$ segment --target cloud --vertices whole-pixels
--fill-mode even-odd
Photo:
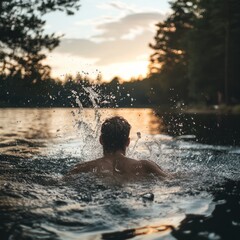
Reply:
[[[104,9],[111,9],[113,8],[118,10],[132,12],[136,12],[136,7],[130,5],[122,2],[120,1],[112,1],[108,3],[103,3],[98,5],[99,8]]]
[[[155,33],[152,28],[153,24],[163,20],[165,16],[160,13],[154,12],[149,12],[145,13],[135,13],[126,15],[117,21],[115,20],[111,22],[98,24],[96,28],[101,32],[97,35],[93,36],[89,39],[62,39],[60,46],[54,51],[56,52],[87,58],[99,59],[95,64],[100,66],[101,65],[113,64],[113,63],[133,61],[144,54],[150,54],[150,49],[147,44],[152,41]]]
[[[133,7],[132,7],[128,4],[118,1],[113,1],[109,3],[108,4],[108,5],[119,10],[127,10],[131,12],[135,12],[137,10]]]
[[[160,13],[156,12],[151,12],[147,13],[136,13],[127,15],[116,21],[109,22],[100,24],[96,26],[96,29],[101,33],[92,37],[96,39],[100,39],[104,40],[104,38],[108,39],[110,37],[117,38],[115,39],[120,38],[124,35],[129,34],[133,29],[137,29],[142,28],[147,30],[151,29],[151,26],[153,22],[155,23],[160,21],[164,19],[164,15]]]
[[[130,28],[130,32],[121,36],[121,39],[128,39],[130,40],[136,38],[136,36],[142,34],[144,31],[144,29],[140,27],[137,28],[131,29]]]
[[[81,39],[66,39],[62,40],[61,46],[57,49],[57,52],[62,53],[69,54],[75,56],[79,56],[87,58],[93,58],[98,59],[95,65],[105,65],[114,63],[127,61],[136,60],[138,56],[146,52],[149,52],[148,43],[153,37],[151,32],[145,32],[138,36],[137,41],[131,40],[121,39],[113,41],[106,41],[98,43],[91,40]]]
[[[104,23],[112,22],[112,21],[116,20],[116,17],[109,16],[107,15],[103,15],[103,16],[96,18],[88,19],[74,22],[74,25],[79,26],[91,26],[91,25],[95,27],[99,25],[99,23],[103,24]]]

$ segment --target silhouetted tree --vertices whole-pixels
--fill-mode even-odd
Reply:
[[[212,99],[220,103],[223,99],[227,103],[239,101],[240,83],[240,70],[239,66],[240,48],[239,44],[240,40],[240,30],[239,26],[240,22],[240,2],[237,0],[214,0],[210,1],[202,0],[198,2],[198,6],[201,11],[201,17],[198,18],[196,22],[190,38],[190,46],[189,50],[190,58],[189,64],[190,90],[192,97],[199,101],[202,95],[211,100]]]
[[[151,55],[150,62],[150,71],[151,75],[154,79],[158,79],[158,83],[153,84],[155,89],[159,84],[159,90],[162,91],[162,94],[169,95],[169,90],[174,89],[175,94],[179,96],[180,99],[184,100],[188,100],[188,93],[186,87],[188,84],[188,46],[188,37],[189,33],[193,27],[196,17],[196,5],[194,0],[191,1],[187,0],[178,0],[170,3],[172,8],[173,12],[165,21],[157,24],[157,32],[155,38],[155,43],[149,45],[155,52]]]
[[[44,33],[45,20],[42,19],[42,16],[50,12],[59,11],[64,11],[69,15],[73,14],[75,10],[79,10],[79,0],[13,0],[1,0],[0,3],[0,74],[2,79],[7,77],[16,78],[24,78],[25,81],[34,82],[43,79],[49,79],[50,67],[42,64],[42,60],[46,58],[46,57],[42,50],[48,50],[50,51],[58,45],[60,36],[53,34],[48,34]]]
[[[149,45],[155,52],[151,55],[150,64],[150,76],[153,88],[158,89],[159,93],[155,100],[159,97],[159,101],[166,101],[171,97],[171,90],[178,100],[205,101],[210,104],[224,102],[228,103],[240,101],[239,93],[240,91],[240,69],[239,65],[240,49],[240,30],[239,26],[240,22],[240,4],[239,0],[177,0],[170,2],[173,12],[164,22],[157,24],[158,29],[155,38],[155,43]]]

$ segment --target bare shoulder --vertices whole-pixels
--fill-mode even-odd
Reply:
[[[125,163],[128,168],[131,169],[131,167],[135,168],[138,167],[142,168],[143,162],[142,164],[142,160],[139,160],[125,157],[126,162]]]
[[[153,161],[149,160],[141,160],[141,162],[142,166],[146,173],[151,173],[155,175],[161,179],[169,178],[170,176],[170,174],[166,173],[158,164]]]
[[[158,164],[151,160],[140,160],[140,161],[143,166],[148,168],[148,167],[152,168],[150,167],[156,167],[161,169],[161,168]]]
[[[68,175],[75,174],[82,172],[88,172],[93,171],[94,168],[98,167],[99,164],[98,164],[101,159],[101,158],[93,160],[86,162],[80,163],[76,165],[72,168],[68,174]]]
[[[127,161],[128,166],[132,165],[133,166],[140,166],[144,168],[145,170],[149,170],[153,168],[160,168],[161,170],[160,166],[159,166],[154,162],[150,160],[140,160],[129,158],[125,158]]]
[[[133,159],[128,157],[124,157],[125,161],[126,159],[128,163],[133,164],[138,164],[142,161],[141,160]]]

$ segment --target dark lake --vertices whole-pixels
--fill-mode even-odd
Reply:
[[[152,109],[75,109],[62,109],[58,108],[46,109],[0,109],[0,239],[127,239],[240,239],[240,115],[165,113],[156,112]],[[106,118],[114,115],[120,115],[126,118],[132,126],[131,133],[131,143],[127,152],[128,156],[139,159],[150,159],[156,162],[165,170],[171,173],[176,173],[175,179],[164,181],[148,181],[120,184],[107,184],[92,176],[82,174],[69,181],[63,181],[62,177],[77,163],[87,161],[101,156],[102,152],[99,142],[99,131],[102,121]],[[153,195],[153,199],[146,196]]]
[[[159,113],[158,116],[163,120],[165,127],[165,131],[169,134],[173,136],[187,135],[191,135],[191,134],[196,136],[196,141],[203,143],[210,144],[219,145],[240,146],[240,115],[234,114],[206,114],[197,114],[177,113],[173,114],[169,113],[167,114],[163,114]]]

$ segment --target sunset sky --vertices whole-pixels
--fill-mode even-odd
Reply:
[[[60,45],[52,52],[48,54],[47,62],[52,68],[52,76],[60,78],[64,78],[65,74],[71,74],[75,75],[78,71],[82,74],[88,73],[90,77],[94,77],[101,72],[104,80],[111,80],[114,76],[118,76],[125,80],[142,75],[146,75],[149,57],[152,52],[148,45],[153,39],[156,29],[154,25],[165,18],[170,11],[168,0],[123,0],[119,1],[109,0],[81,0],[81,9],[73,16],[67,16],[63,13],[53,13],[45,16],[46,21],[46,32],[51,33],[64,34]]]

